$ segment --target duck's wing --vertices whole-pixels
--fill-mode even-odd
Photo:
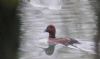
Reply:
[[[72,38],[66,37],[68,38],[55,38],[56,42],[67,46],[68,45],[76,44],[80,44],[81,43],[77,40]]]
[[[60,44],[67,45],[69,41],[69,39],[63,38],[55,38],[54,42],[57,44]]]

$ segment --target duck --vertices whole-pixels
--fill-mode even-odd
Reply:
[[[56,38],[56,29],[54,25],[48,25],[46,29],[45,28],[45,32],[48,32],[49,33],[48,42],[48,47],[47,48],[43,48],[46,54],[48,55],[52,55],[54,53],[55,47],[57,44],[61,44],[65,46],[76,44],[80,44],[80,42],[79,41],[69,37],[63,38]]]
[[[56,29],[54,25],[48,25],[45,31],[46,32],[50,33],[49,34],[48,41],[49,45],[54,45],[61,44],[67,46],[68,45],[77,44],[81,43],[79,41],[69,37],[61,38],[56,38]]]

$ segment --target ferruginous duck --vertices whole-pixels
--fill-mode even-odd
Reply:
[[[52,55],[54,51],[55,47],[55,45],[60,44],[65,45],[66,46],[75,44],[79,44],[80,43],[76,40],[68,37],[66,38],[56,38],[55,34],[56,36],[56,30],[54,25],[48,25],[48,26],[45,31],[46,32],[50,33],[49,34],[48,43],[49,44],[48,48],[43,48],[46,54],[48,55]]]
[[[48,26],[45,31],[46,32],[50,33],[49,34],[49,36],[48,41],[49,45],[53,45],[60,44],[65,45],[65,46],[74,44],[78,44],[80,43],[76,40],[72,38],[67,37],[65,38],[56,38],[55,34],[56,36],[56,29],[54,25],[48,25]]]

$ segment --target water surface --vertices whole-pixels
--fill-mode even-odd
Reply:
[[[88,0],[55,0],[30,0],[30,2],[28,2],[27,0],[23,2],[21,7],[20,9],[22,13],[18,15],[20,15],[22,17],[21,20],[22,23],[21,28],[22,33],[21,38],[21,44],[19,50],[20,59],[78,59],[89,59],[93,58],[94,53],[91,52],[93,52],[92,50],[93,44],[92,40],[95,34],[95,18],[93,10],[92,11],[91,6],[88,1]],[[74,38],[82,42],[82,45],[77,45],[81,50],[77,48],[71,46],[67,47],[66,47],[62,45],[57,45],[55,51],[53,55],[49,56],[44,53],[44,52],[39,46],[43,47],[47,47],[48,46],[47,41],[48,37],[48,33],[46,33],[44,32],[45,28],[50,24],[56,25],[55,26],[57,31],[56,36],[57,37],[66,37],[66,36]]]

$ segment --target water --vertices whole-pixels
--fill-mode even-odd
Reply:
[[[20,59],[72,59],[76,58],[81,59],[91,59],[95,53],[93,50],[94,49],[94,45],[92,40],[95,34],[95,27],[96,29],[95,22],[95,18],[96,18],[92,9],[91,10],[91,6],[88,1],[88,0],[55,0],[30,0],[30,2],[26,0],[24,0],[21,7],[19,7],[21,11],[21,13],[19,15],[22,17],[21,20],[22,23],[21,28],[22,33],[21,38],[21,44],[19,50]],[[71,46],[66,47],[62,45],[57,45],[53,55],[49,56],[45,54],[43,50],[40,48],[38,47],[48,47],[47,41],[48,37],[48,33],[46,33],[44,32],[45,28],[50,24],[56,25],[55,26],[57,31],[56,36],[57,37],[64,37],[68,36],[76,39],[80,41],[83,44],[78,45],[74,45],[78,47],[78,48]]]

